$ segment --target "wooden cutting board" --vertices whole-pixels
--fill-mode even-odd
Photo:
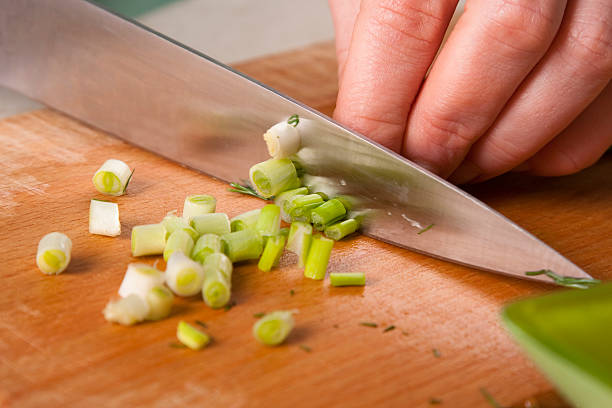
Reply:
[[[233,281],[236,306],[228,311],[211,311],[198,297],[177,300],[171,318],[127,328],[105,322],[100,311],[116,292],[128,262],[141,261],[130,256],[130,230],[134,225],[157,222],[170,210],[180,209],[186,194],[205,193],[217,196],[219,210],[231,216],[263,205],[259,199],[229,193],[225,184],[133,146],[53,110],[45,109],[0,120],[0,260],[0,407],[77,407],[176,406],[271,407],[332,406],[355,407],[428,407],[433,397],[448,407],[489,407],[479,390],[485,387],[503,406],[527,406],[523,401],[536,395],[542,407],[565,406],[551,391],[552,387],[519,350],[500,325],[499,310],[507,301],[556,290],[549,286],[499,276],[440,261],[361,236],[351,238],[335,245],[329,270],[343,272],[360,270],[367,273],[366,288],[331,288],[328,283],[304,279],[291,254],[284,254],[279,268],[263,274],[252,264],[237,265]],[[550,180],[511,174],[469,189],[475,195],[539,237],[597,278],[612,279],[612,177],[612,158],[609,154],[593,167],[577,175]],[[333,46],[324,44],[239,65],[238,69],[328,114],[332,112],[337,89]],[[92,186],[91,175],[106,158],[120,158],[136,169],[126,196],[111,199],[119,204],[123,232],[116,239],[88,234],[88,200],[101,197]],[[297,326],[286,344],[274,349],[258,345],[250,335],[255,313],[278,309],[298,309]],[[36,245],[45,232],[63,231],[73,239],[73,260],[66,272],[58,276],[43,276],[35,266]],[[204,321],[215,340],[209,348],[198,352],[171,347],[178,321]],[[363,327],[359,322],[376,322],[379,328]],[[158,258],[150,256],[143,261],[152,263]]]

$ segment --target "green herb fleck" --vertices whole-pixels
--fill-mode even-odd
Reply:
[[[300,348],[304,351],[309,353],[313,350],[311,348],[305,345],[299,345]]]
[[[187,346],[181,343],[174,342],[170,342],[172,343],[169,343],[169,347],[176,348],[186,348]]]
[[[433,349],[432,350],[434,357],[439,358],[441,357],[441,354],[439,350],[435,348]]]
[[[125,193],[133,175],[135,170],[135,167],[130,174],[129,178],[127,180],[123,190],[123,193]]]
[[[396,327],[393,325],[391,325],[387,327],[383,330],[383,334],[384,333],[394,330]]]
[[[543,270],[525,272],[525,275],[530,276],[545,275],[552,279],[554,283],[561,286],[568,287],[583,289],[587,289],[592,286],[601,283],[601,281],[596,279],[588,278],[582,278],[570,277],[562,276],[557,274],[551,270],[547,269],[541,269]]]
[[[236,304],[236,303],[237,302],[233,301],[224,306],[224,310],[227,311],[228,311],[233,308]]]
[[[367,322],[361,322],[360,325],[367,327],[376,328],[378,327],[378,325],[377,323]]]
[[[252,196],[268,201],[273,199],[275,197],[266,198],[262,196],[252,187],[247,183],[243,181],[245,184],[241,184],[233,182],[229,184],[232,188],[228,188],[228,191]]]
[[[95,201],[104,202],[111,202],[111,201],[103,199],[92,198],[91,200]]]
[[[207,324],[205,322],[198,320],[196,320],[195,323],[203,328],[208,328]]]
[[[260,318],[266,315],[265,314],[264,312],[260,312],[258,313],[254,313],[253,316],[255,318]]]
[[[290,293],[290,296],[294,296],[295,294],[295,290],[293,289],[291,289],[289,293]]]
[[[500,404],[498,403],[488,391],[484,388],[480,388],[480,391],[483,396],[492,407],[497,408],[505,408]]]
[[[437,398],[433,397],[431,399],[430,397],[429,404],[432,405],[438,405],[442,403],[442,399]]]
[[[296,127],[299,123],[299,116],[297,114],[291,115],[287,121],[288,124],[294,127]]]
[[[425,232],[429,230],[436,225],[432,223],[433,224],[431,224],[417,232],[418,235],[420,235]]]

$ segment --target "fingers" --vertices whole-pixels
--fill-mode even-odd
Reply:
[[[410,114],[402,154],[445,178],[459,165],[472,145],[489,127],[523,80],[544,54],[552,41],[562,19],[564,2],[557,0],[546,0],[535,2],[528,0],[475,0],[469,3],[434,65]]]
[[[557,137],[542,149],[526,163],[525,169],[536,175],[543,176],[560,176],[575,173],[595,163],[612,145],[612,83],[608,83],[604,91],[574,122]]]
[[[335,31],[335,43],[338,66],[338,77],[340,81],[342,79],[345,64],[352,36],[353,29],[360,7],[361,0],[329,0],[329,4],[334,25]]]
[[[425,2],[417,0],[362,0],[359,14],[356,21],[340,87],[334,117],[340,122],[362,133],[380,143],[396,151],[400,151],[408,113],[425,73],[437,50],[458,0],[438,0]]]
[[[457,184],[484,180],[508,171],[527,159],[557,135],[583,111],[602,90],[612,76],[612,27],[609,22],[612,18],[612,3],[595,0],[572,0],[568,4],[564,21],[554,42],[543,59],[524,82],[490,129],[472,148],[464,163],[455,172],[449,180]]]

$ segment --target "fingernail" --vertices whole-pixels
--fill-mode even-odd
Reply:
[[[464,161],[452,174],[448,180],[455,184],[465,184],[477,178],[481,174],[481,170],[475,165],[468,161]]]
[[[531,167],[530,166],[528,162],[525,162],[523,163],[511,170],[511,172],[524,172],[529,171]]]

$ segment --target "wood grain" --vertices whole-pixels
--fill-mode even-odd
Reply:
[[[44,109],[0,121],[0,224],[1,293],[0,300],[0,407],[115,407],[136,406],[161,407],[191,404],[198,406],[252,407],[267,406],[428,407],[433,396],[449,407],[488,407],[479,390],[485,387],[502,405],[525,406],[526,399],[543,394],[542,406],[563,406],[543,376],[534,368],[500,326],[499,313],[505,302],[550,291],[552,287],[490,274],[440,261],[364,237],[354,237],[334,246],[330,271],[367,271],[366,288],[330,288],[328,283],[304,279],[291,254],[284,254],[279,268],[263,274],[251,263],[237,265],[233,281],[236,306],[227,312],[208,309],[198,297],[177,300],[172,316],[166,320],[127,328],[106,323],[100,313],[108,299],[115,295],[127,264],[137,260],[130,256],[129,232],[134,225],[159,221],[170,210],[181,208],[186,194],[207,193],[218,197],[218,209],[232,215],[263,205],[259,200],[227,192],[224,184],[135,147],[52,110]],[[612,279],[612,238],[609,232],[612,215],[612,157],[608,155],[592,168],[577,175],[554,179],[537,179],[515,174],[472,187],[470,191],[553,246],[597,278]],[[242,65],[239,69],[324,112],[332,113],[336,89],[333,47],[326,44]],[[89,199],[99,197],[91,183],[91,175],[106,158],[120,158],[136,168],[127,196],[111,199],[119,204],[123,233],[117,238],[89,235],[87,227]],[[255,312],[298,308],[297,326],[287,343],[277,348],[260,347],[250,335]],[[67,233],[73,240],[73,261],[66,272],[58,276],[43,276],[36,268],[34,259],[39,238],[55,229]],[[202,352],[171,348],[178,320],[205,321],[215,342]],[[379,328],[361,327],[363,321],[376,322]],[[306,345],[313,350],[308,354],[298,346]],[[389,324],[397,328],[383,334]],[[144,261],[153,263],[157,257],[147,257]]]

